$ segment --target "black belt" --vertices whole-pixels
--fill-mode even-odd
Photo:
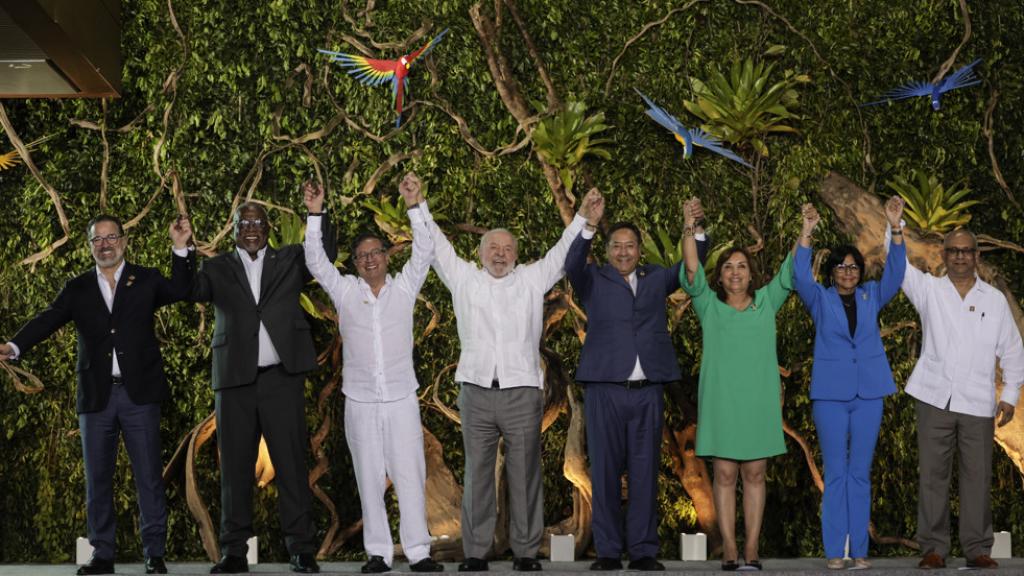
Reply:
[[[620,382],[614,383],[627,389],[637,389],[652,385],[657,384],[656,382],[652,382],[648,380],[645,379],[641,380],[636,380]]]
[[[258,366],[257,373],[260,374],[267,372],[280,366],[280,363],[270,365],[262,366]]]
[[[121,385],[123,384],[123,380],[122,376],[118,375],[119,376],[112,376],[111,379],[112,385]]]

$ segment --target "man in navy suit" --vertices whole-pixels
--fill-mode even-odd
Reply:
[[[590,570],[619,570],[624,546],[630,555],[629,569],[648,571],[665,570],[655,558],[658,551],[656,495],[663,420],[663,386],[681,379],[677,358],[667,326],[666,298],[679,288],[679,263],[669,268],[652,265],[638,266],[642,240],[639,229],[631,223],[614,224],[607,233],[607,264],[600,266],[586,262],[593,238],[604,211],[604,201],[595,188],[583,202],[589,202],[591,193],[598,195],[586,227],[570,247],[565,264],[566,273],[587,314],[587,333],[575,379],[584,386],[586,428],[593,489],[593,532],[597,558]],[[624,539],[621,505],[621,475],[628,471],[628,509]],[[702,233],[698,243],[702,261],[708,245]]]
[[[146,573],[166,573],[164,557],[167,516],[162,471],[160,431],[160,403],[169,395],[153,318],[158,307],[185,299],[191,286],[195,258],[185,245],[192,234],[188,221],[181,217],[169,226],[174,249],[171,280],[167,280],[158,270],[125,262],[124,251],[127,243],[121,222],[115,217],[101,214],[88,225],[89,242],[96,267],[68,281],[51,305],[28,322],[7,344],[0,344],[0,360],[15,359],[71,321],[75,324],[77,335],[77,408],[85,471],[88,538],[95,551],[89,563],[80,567],[77,574],[114,574],[115,522],[113,483],[119,436],[123,436],[137,488]]]

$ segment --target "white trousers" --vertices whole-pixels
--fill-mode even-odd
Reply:
[[[350,399],[345,400],[345,434],[352,457],[362,508],[364,548],[368,556],[382,556],[387,565],[392,567],[394,548],[384,497],[389,477],[397,494],[400,515],[399,532],[403,552],[411,564],[429,556],[431,541],[427,523],[425,499],[425,468],[424,445],[418,398],[413,392],[401,400],[390,402],[357,402]]]

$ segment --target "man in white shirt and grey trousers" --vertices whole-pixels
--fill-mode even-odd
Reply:
[[[924,335],[921,353],[905,391],[916,399],[919,456],[918,539],[923,556],[918,566],[926,569],[943,568],[950,549],[949,520],[949,489],[954,449],[959,457],[960,541],[969,568],[995,568],[998,564],[989,556],[993,542],[990,495],[994,426],[1003,426],[1012,420],[1024,377],[1024,346],[1004,293],[977,277],[978,249],[975,235],[964,228],[946,234],[942,258],[947,270],[946,276],[932,276],[908,264],[901,288],[920,314]],[[997,359],[1003,371],[1004,386],[997,406],[995,395],[995,371]]]
[[[388,276],[388,248],[379,236],[363,234],[353,242],[351,254],[358,276],[342,275],[326,257],[321,238],[321,214],[324,198],[322,188],[310,182],[304,186],[304,199],[309,212],[304,248],[307,268],[331,298],[336,308],[343,345],[343,393],[345,397],[345,434],[352,457],[362,508],[364,547],[370,560],[361,568],[362,573],[379,573],[391,570],[394,549],[384,499],[389,477],[398,495],[401,546],[413,572],[441,572],[444,567],[430,558],[431,537],[428,530],[425,501],[425,463],[419,403],[416,393],[418,386],[413,364],[413,313],[417,297],[428,273],[433,254],[432,241],[424,223],[425,208],[420,210],[422,199],[419,179],[410,171],[398,188],[406,203],[413,233],[412,255],[399,274]]]
[[[462,501],[461,528],[465,559],[458,571],[488,571],[486,556],[492,547],[496,521],[495,468],[499,437],[505,438],[505,463],[510,515],[510,543],[514,556],[513,569],[520,571],[542,570],[536,558],[544,530],[540,451],[540,439],[543,404],[543,377],[539,349],[543,326],[544,295],[564,274],[564,263],[569,247],[587,221],[579,212],[556,243],[540,261],[517,266],[517,239],[506,229],[492,229],[482,236],[478,253],[483,269],[459,257],[441,229],[427,216],[435,250],[434,269],[452,294],[461,351],[454,379],[460,384],[459,405],[465,456],[464,489]],[[584,200],[581,214],[594,203],[589,194]]]

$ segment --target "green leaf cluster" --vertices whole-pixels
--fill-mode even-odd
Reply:
[[[605,146],[611,143],[611,139],[595,137],[600,133],[610,128],[605,122],[605,115],[602,111],[587,117],[585,102],[573,101],[566,104],[563,110],[541,121],[534,129],[531,135],[535,151],[544,161],[557,169],[566,192],[572,193],[575,179],[575,172],[586,156],[596,156],[605,160],[611,160],[611,153]]]
[[[898,175],[886,183],[887,187],[895,191],[905,202],[904,214],[914,226],[925,232],[941,234],[957,227],[965,225],[971,220],[971,216],[966,209],[975,205],[980,201],[964,199],[972,192],[964,180],[958,181],[946,188],[939,180],[938,176],[921,169],[915,169],[912,176],[908,178]]]

